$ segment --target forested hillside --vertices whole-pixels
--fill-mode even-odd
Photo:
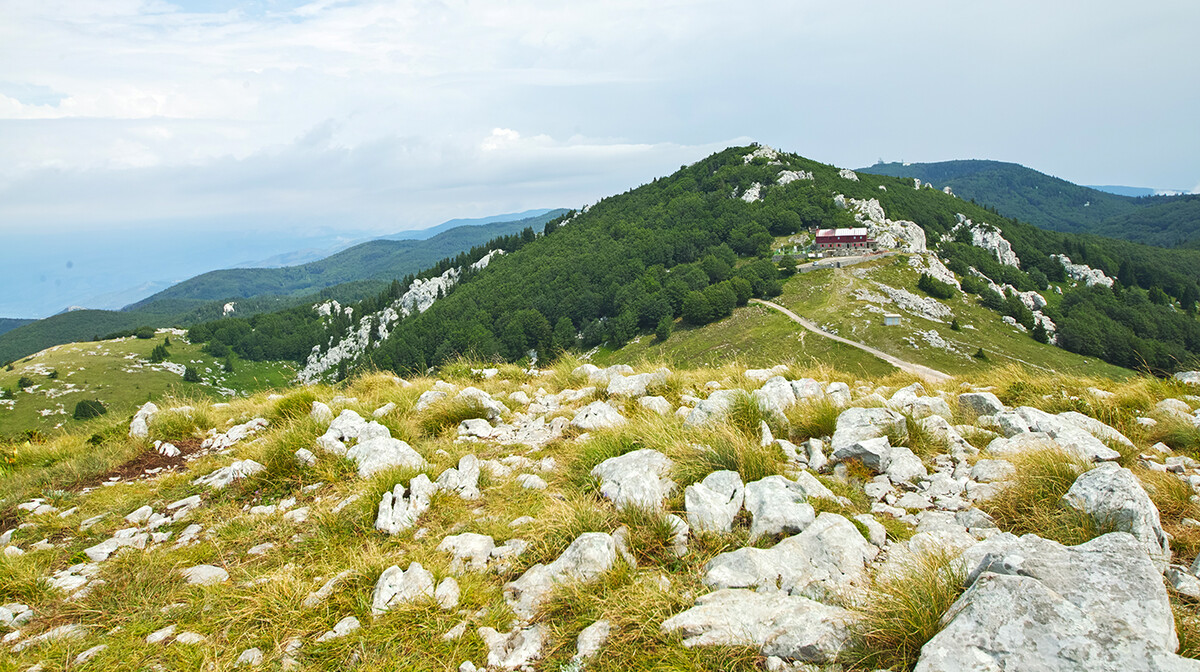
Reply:
[[[14,329],[28,324],[34,320],[29,319],[9,318],[0,318],[0,334],[3,334]]]
[[[357,302],[387,289],[393,280],[429,267],[444,258],[531,226],[539,226],[566,211],[555,210],[542,215],[520,220],[460,226],[423,240],[388,240],[370,241],[315,262],[292,267],[261,269],[234,269],[214,271],[183,282],[119,311],[86,310],[64,313],[36,321],[23,320],[8,331],[0,320],[0,363],[24,357],[51,346],[133,330],[139,326],[187,326],[224,317],[226,303],[234,301],[233,312],[238,318],[310,305],[315,301]]]
[[[624,194],[605,199],[586,212],[547,223],[540,237],[529,232],[514,242],[499,241],[443,263],[422,276],[429,278],[483,258],[492,249],[506,250],[482,272],[468,271],[425,311],[397,319],[376,313],[404,296],[408,281],[351,312],[323,315],[302,306],[282,314],[204,324],[191,331],[193,340],[211,340],[213,348],[229,347],[243,357],[286,356],[301,360],[337,347],[339,335],[354,327],[366,340],[364,354],[349,366],[373,366],[406,372],[421,371],[460,354],[517,361],[535,351],[542,358],[564,348],[618,345],[652,330],[667,338],[677,319],[696,325],[724,317],[751,297],[778,295],[783,272],[769,259],[774,238],[812,227],[852,225],[855,218],[833,198],[877,200],[889,219],[914,221],[950,268],[964,278],[977,273],[1019,292],[1065,289],[1063,297],[1042,310],[1058,327],[1058,342],[1067,349],[1122,365],[1174,370],[1200,352],[1200,325],[1195,318],[1200,255],[1189,250],[1163,250],[1111,239],[1051,232],[999,216],[982,207],[932,189],[914,189],[912,180],[850,173],[797,156],[752,148],[731,148]],[[974,244],[960,220],[966,217],[995,227],[1011,244],[1017,266],[1001,264],[993,253]],[[964,286],[981,304],[1032,328],[1033,318],[1014,295],[1004,296],[978,280]],[[1071,283],[1057,253],[1118,279],[1113,289]]]
[[[1018,164],[981,160],[959,160],[933,163],[879,163],[861,171],[874,174],[922,179],[940,189],[948,185],[959,197],[990,207],[1002,214],[1051,230],[1103,235],[1157,246],[1200,245],[1200,197],[1194,195],[1140,197],[1122,196],[1074,184],[1036,171]]]
[[[510,234],[531,226],[538,227],[566,211],[556,210],[547,214],[520,220],[497,222],[473,226],[459,226],[425,239],[401,240],[372,240],[347,249],[320,260],[300,265],[277,268],[249,268],[216,270],[186,280],[130,306],[126,310],[144,310],[150,312],[162,312],[158,305],[169,302],[173,313],[185,306],[218,300],[230,300],[268,295],[279,296],[302,296],[342,283],[369,280],[389,280],[418,272],[442,259],[497,237]]]

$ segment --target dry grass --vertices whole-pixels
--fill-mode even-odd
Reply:
[[[1019,535],[1030,533],[1068,545],[1083,543],[1107,531],[1086,514],[1059,503],[1079,475],[1089,468],[1088,464],[1060,450],[1047,449],[1025,454],[1013,460],[1017,471],[1010,485],[995,496],[982,503],[980,508],[991,515],[1000,529]]]
[[[836,427],[837,419],[843,409],[825,397],[819,399],[807,401],[794,405],[788,412],[786,417],[791,427],[791,439],[798,442],[810,438],[827,438],[832,436]]]
[[[873,670],[883,668],[894,670],[910,670],[915,666],[922,646],[942,628],[941,619],[962,592],[966,571],[961,562],[946,554],[927,554],[914,557],[901,573],[876,583],[867,602],[861,606],[862,620],[857,624],[851,645],[841,658],[853,670]]]
[[[657,449],[673,460],[679,489],[667,502],[667,512],[681,509],[683,487],[718,469],[736,470],[746,482],[785,472],[788,466],[775,448],[758,446],[763,409],[740,402],[730,421],[708,429],[684,428],[680,418],[659,416],[626,402],[627,424],[576,444],[574,432],[540,450],[486,443],[456,444],[452,427],[473,414],[446,402],[421,413],[411,412],[417,396],[434,385],[434,378],[414,378],[407,388],[386,373],[371,373],[335,386],[295,390],[279,401],[259,395],[216,408],[181,399],[200,411],[164,415],[154,426],[155,438],[191,435],[257,417],[270,417],[271,426],[225,454],[192,461],[190,472],[106,488],[84,495],[69,491],[70,485],[121,463],[149,445],[127,439],[128,418],[104,417],[87,428],[99,438],[66,435],[20,449],[15,470],[0,477],[0,521],[36,523],[14,535],[22,548],[46,536],[61,547],[0,560],[0,600],[31,603],[39,615],[28,636],[65,623],[82,623],[93,633],[81,642],[43,646],[13,657],[15,670],[45,659],[51,669],[66,669],[74,654],[102,642],[111,647],[89,666],[98,669],[230,669],[238,653],[251,645],[264,649],[270,669],[277,668],[283,644],[292,637],[304,638],[303,669],[454,670],[465,659],[482,665],[487,653],[474,628],[509,629],[512,614],[502,597],[502,586],[533,564],[554,561],[579,534],[627,527],[638,570],[620,563],[596,582],[561,586],[539,617],[552,631],[541,669],[556,669],[570,659],[578,632],[601,617],[614,622],[613,636],[589,670],[761,669],[762,655],[745,647],[686,648],[658,628],[664,619],[693,605],[705,564],[718,554],[750,545],[744,512],[731,533],[694,535],[683,558],[674,557],[666,513],[616,509],[596,493],[589,471],[602,460],[639,448]],[[312,399],[329,402],[335,394],[358,399],[339,405],[365,415],[389,402],[397,407],[378,419],[430,462],[422,471],[433,478],[468,452],[486,460],[526,454],[533,460],[554,456],[558,468],[538,472],[549,484],[549,490],[525,490],[512,479],[481,478],[482,498],[469,501],[441,492],[414,529],[392,537],[373,530],[379,496],[419,472],[393,468],[361,481],[349,461],[317,451],[318,463],[308,468],[293,458],[296,448],[312,448],[323,427],[309,418]],[[959,591],[961,572],[944,558],[923,558],[903,577],[877,586],[877,596],[861,606],[865,617],[849,665],[907,667]],[[1200,450],[1200,437],[1164,422],[1153,436],[1131,421],[1163,397],[1183,394],[1173,383],[1137,378],[1118,383],[1000,371],[981,375],[1010,401],[1056,410],[1079,410],[1115,426],[1143,448],[1157,435]],[[450,555],[435,549],[443,537],[464,532],[528,540],[531,547],[507,571],[460,574],[463,614],[418,602],[370,619],[371,588],[384,567],[419,561],[439,579],[449,573]],[[120,517],[146,503],[156,508],[196,492],[206,503],[187,519],[161,528],[175,534],[194,521],[206,530],[196,546],[122,552],[101,566],[106,585],[80,601],[68,602],[38,579],[81,559],[83,550],[127,526]],[[1058,455],[1022,459],[1013,489],[987,506],[1002,528],[1077,543],[1101,531],[1092,522],[1056,505],[1083,466]],[[462,359],[442,376],[496,393],[544,388],[551,393],[588,384],[571,373],[582,361],[564,356],[536,379],[513,365],[486,381],[470,370],[489,365]],[[1200,547],[1200,535],[1179,521],[1196,516],[1186,484],[1171,475],[1138,472],[1174,538],[1175,561],[1189,560]],[[681,395],[707,396],[706,382],[716,380],[726,389],[756,389],[737,363],[725,367],[675,372],[655,391],[677,405]],[[823,401],[797,405],[788,415],[793,440],[831,435],[840,409]],[[190,484],[195,475],[246,457],[263,462],[268,470],[219,493]],[[849,503],[814,500],[816,509],[850,516],[870,509],[860,483],[872,475],[850,468],[850,480],[820,479]],[[290,496],[312,509],[309,522],[300,526],[275,516],[248,516],[244,509]],[[231,582],[201,590],[183,585],[176,570],[203,562],[227,567]],[[1173,594],[1184,653],[1200,650],[1200,609]],[[171,624],[206,635],[209,645],[146,646],[144,635]],[[69,517],[17,515],[11,507],[34,496],[46,497],[59,508],[80,507]],[[352,575],[317,609],[301,608],[302,598],[342,569]],[[347,614],[360,617],[365,627],[345,639],[318,645],[313,640]],[[787,376],[860,383],[831,370],[792,367]],[[893,540],[911,537],[911,528],[889,517],[878,517]],[[107,511],[113,514],[87,532],[78,531],[79,520]],[[462,621],[469,623],[463,639],[445,642],[441,635]],[[247,556],[245,550],[267,540],[277,545],[267,556]],[[924,456],[924,438],[910,426],[908,445]],[[869,384],[907,385],[912,377],[896,375]],[[350,494],[362,497],[336,515],[330,509]],[[1092,384],[1116,394],[1107,400],[1086,390]],[[512,519],[532,515],[534,522],[512,529]],[[637,370],[650,372],[662,364],[644,361]]]

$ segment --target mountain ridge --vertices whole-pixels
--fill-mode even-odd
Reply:
[[[939,188],[950,187],[956,195],[968,200],[974,200],[1003,214],[1049,230],[1100,235],[1165,247],[1200,245],[1200,197],[1191,194],[1131,196],[1114,193],[1076,184],[1015,163],[976,159],[966,159],[927,163],[879,163],[859,170],[866,173],[920,179]]]

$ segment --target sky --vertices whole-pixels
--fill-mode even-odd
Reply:
[[[451,0],[395,2],[320,0],[0,0],[0,241],[21,239],[21,276],[0,268],[0,285],[37,280],[21,299],[0,296],[0,316],[38,316],[141,282],[181,281],[194,272],[299,249],[433,225],[448,219],[553,207],[578,207],[641,184],[733,144],[756,141],[840,166],[861,167],[878,161],[932,161],[975,157],[1017,162],[1077,183],[1200,190],[1200,39],[1200,4],[1190,0],[978,3],[955,0],[903,3],[857,0],[595,2]],[[102,278],[103,260],[127,266],[152,256],[167,268],[138,278]],[[87,241],[97,264],[76,263],[63,241]],[[228,244],[197,246],[199,237]]]

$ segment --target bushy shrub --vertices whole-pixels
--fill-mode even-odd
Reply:
[[[917,287],[931,297],[942,299],[951,299],[956,293],[954,286],[939,280],[926,273],[922,273],[917,283]]]
[[[84,420],[96,417],[107,413],[106,407],[98,400],[91,400],[85,399],[76,403],[73,414],[73,418],[77,420]]]
[[[148,360],[152,363],[159,363],[165,361],[169,356],[169,352],[165,344],[160,343],[153,349]]]
[[[201,380],[198,372],[196,368],[191,366],[186,366],[183,378],[183,382],[200,382]]]
[[[139,339],[146,340],[153,338],[155,334],[155,328],[148,326],[142,326],[135,329],[133,333],[134,336]]]
[[[662,342],[668,339],[672,333],[674,325],[674,320],[668,316],[662,318],[659,322],[655,331],[655,335],[658,342]]]

